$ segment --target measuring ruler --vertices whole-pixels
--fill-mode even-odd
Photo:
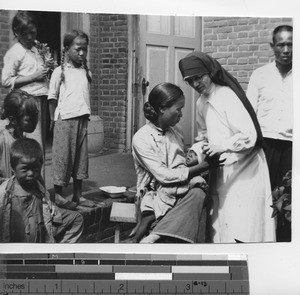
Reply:
[[[209,254],[205,255],[187,254],[180,255],[170,254],[126,254],[104,253],[68,253],[42,254],[0,254],[0,294],[7,295],[14,294],[72,294],[146,294],[209,294],[228,295],[249,294],[249,284],[247,256],[238,254],[223,255]]]

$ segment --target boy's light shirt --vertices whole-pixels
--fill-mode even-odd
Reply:
[[[4,66],[2,70],[2,85],[7,88],[14,89],[16,79],[19,77],[28,76],[33,74],[39,70],[44,69],[44,63],[42,58],[38,52],[37,48],[33,46],[31,49],[26,49],[18,42],[11,47],[7,52],[4,57]],[[48,83],[46,79],[44,81],[36,82],[32,82],[24,86],[20,87],[20,89],[27,92],[32,95],[37,96],[42,96],[48,94]]]

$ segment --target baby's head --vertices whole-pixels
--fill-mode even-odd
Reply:
[[[24,132],[31,133],[35,130],[38,120],[39,113],[38,109],[37,104],[34,97],[26,92],[19,89],[15,89],[8,93],[4,100],[1,112],[1,120],[8,119],[11,125],[15,128],[19,129],[20,132]]]
[[[190,167],[193,166],[197,165],[198,163],[198,157],[195,151],[191,149],[189,149],[189,150],[186,157],[186,166]]]
[[[43,154],[42,149],[40,145],[36,140],[28,138],[21,138],[23,139],[18,139],[12,144],[10,154],[10,158],[11,166],[17,180],[21,186],[25,188],[29,188],[36,184],[41,175],[41,170],[43,163]]]
[[[195,142],[188,151],[186,158],[186,165],[189,167],[196,165],[203,162],[205,157],[203,153],[202,152],[202,148],[203,142]]]

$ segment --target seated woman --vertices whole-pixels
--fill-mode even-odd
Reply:
[[[175,125],[181,120],[185,99],[182,90],[176,85],[169,83],[161,83],[153,88],[149,96],[149,101],[144,104],[144,116],[150,121],[134,134],[132,145],[133,155],[137,177],[137,196],[141,211],[141,223],[138,227],[133,242],[151,243],[160,241],[167,236],[177,242],[197,242],[199,223],[205,198],[205,194],[201,187],[206,185],[205,181],[198,175],[209,168],[209,163],[204,161],[191,167],[186,166],[185,148],[182,134]],[[150,235],[142,239],[145,232],[149,230],[151,223],[153,229]]]

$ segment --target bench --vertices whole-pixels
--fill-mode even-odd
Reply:
[[[113,204],[112,202],[112,207],[110,217],[110,221],[117,222],[115,229],[115,233],[114,240],[115,244],[120,242],[120,222],[135,223],[137,222],[136,211],[136,205],[133,203],[128,203],[114,202]]]

